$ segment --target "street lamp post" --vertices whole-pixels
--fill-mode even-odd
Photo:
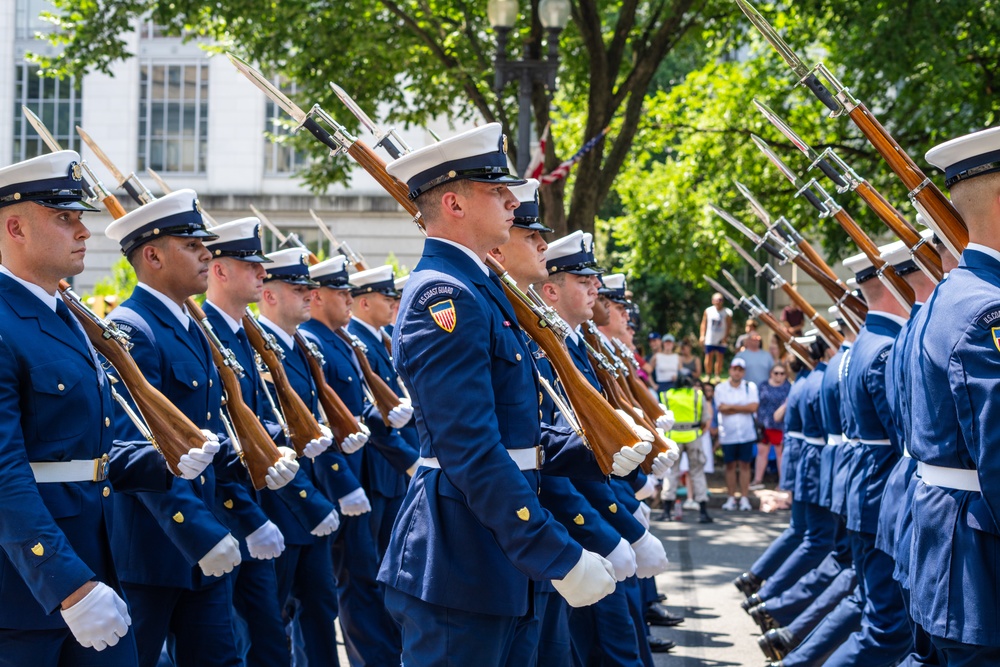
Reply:
[[[540,82],[551,92],[555,90],[558,64],[558,37],[569,21],[570,7],[569,0],[541,0],[538,9],[539,19],[548,34],[546,39],[548,48],[545,59],[531,56],[528,43],[524,48],[524,57],[520,60],[507,60],[506,53],[508,36],[517,18],[518,0],[489,0],[487,7],[488,18],[496,35],[495,74],[494,90],[499,98],[507,82],[518,81],[518,124],[517,169],[519,175],[524,176],[530,159],[532,85]]]

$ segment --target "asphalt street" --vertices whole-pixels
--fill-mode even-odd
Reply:
[[[654,628],[654,634],[673,641],[678,645],[669,653],[655,655],[657,666],[686,667],[761,666],[765,658],[755,642],[760,630],[739,605],[742,596],[730,581],[749,566],[787,525],[789,513],[785,511],[775,513],[747,512],[724,512],[716,507],[711,511],[715,523],[703,525],[696,522],[697,512],[686,511],[683,522],[654,521],[651,525],[654,534],[663,539],[672,568],[657,578],[658,590],[668,596],[667,605],[671,612],[685,616],[685,623],[674,628]],[[654,510],[653,519],[660,514]]]

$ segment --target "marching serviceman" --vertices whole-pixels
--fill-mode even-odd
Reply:
[[[344,635],[345,647],[352,664],[365,665],[399,664],[400,642],[398,626],[385,609],[383,587],[377,580],[379,557],[374,534],[367,514],[372,510],[368,495],[372,490],[372,478],[366,473],[369,444],[362,449],[344,450],[348,465],[365,487],[339,499],[342,517],[341,526],[332,544],[334,574],[337,582],[340,621]],[[365,383],[354,350],[337,332],[345,328],[351,320],[353,301],[345,257],[339,256],[310,266],[310,277],[321,286],[313,292],[312,318],[300,327],[320,349],[324,359],[323,369],[328,385],[338,394],[352,414],[360,418],[365,408]]]
[[[0,528],[0,665],[97,665],[130,667],[136,664],[135,633],[128,631],[133,619],[122,596],[122,588],[111,557],[113,485],[143,479],[149,491],[166,491],[172,480],[161,455],[151,447],[134,448],[135,464],[142,460],[143,472],[123,477],[126,449],[112,448],[114,407],[109,381],[85,333],[57,292],[59,280],[83,272],[88,230],[80,218],[83,212],[96,210],[85,202],[78,153],[62,150],[0,169],[0,461],[5,469],[0,501],[4,516]],[[210,462],[215,443],[181,459],[186,475],[195,477]]]
[[[244,372],[240,382],[243,399],[280,445],[285,442],[280,426],[265,419],[271,413],[270,402],[276,398],[262,395],[264,388],[256,360],[256,353],[249,340],[242,320],[249,304],[259,301],[262,295],[265,264],[271,262],[262,251],[259,220],[251,216],[212,228],[218,238],[205,244],[211,254],[207,298],[203,308],[205,314],[223,345],[232,351]],[[249,544],[238,569],[234,589],[234,607],[247,626],[239,636],[248,645],[247,666],[289,664],[291,658],[288,648],[274,563],[268,561],[283,554],[259,550],[248,537]],[[291,482],[277,491],[263,490],[256,496],[264,512],[282,534],[283,542],[294,543],[331,533],[336,529],[338,517],[331,504],[316,489],[309,475],[299,472]],[[306,458],[313,458],[324,451],[327,443],[319,440],[306,446]]]
[[[238,538],[256,540],[261,549],[280,551],[280,536],[248,492],[235,466],[235,452],[227,444],[201,476],[189,482],[175,480],[168,493],[124,493],[115,501],[115,523],[122,528],[113,534],[113,552],[134,616],[140,666],[156,665],[166,638],[176,665],[239,665],[233,627],[232,584],[226,574],[241,562]],[[178,190],[139,208],[113,222],[105,233],[118,244],[135,271],[139,282],[130,298],[113,311],[111,319],[131,338],[133,356],[146,379],[200,427],[222,435],[222,389],[207,338],[183,306],[185,300],[206,290],[210,255],[202,241],[217,238],[206,229],[193,190]],[[296,461],[283,457],[268,473],[268,485],[276,489],[290,481],[298,467]],[[118,433],[138,433],[122,409],[117,411]]]
[[[419,209],[428,234],[421,259],[404,292],[393,337],[393,359],[414,403],[422,463],[410,483],[378,576],[387,585],[386,606],[402,628],[402,664],[408,667],[449,663],[488,666],[505,664],[519,618],[529,611],[530,580],[549,580],[573,606],[592,604],[615,589],[615,576],[610,562],[580,547],[537,501],[541,434],[537,413],[539,388],[528,345],[498,278],[483,264],[488,252],[506,242],[518,202],[507,186],[524,182],[510,176],[500,124],[492,123],[412,152],[387,165],[388,172],[406,185]]]
[[[968,227],[969,241],[960,262],[913,319],[914,336],[906,370],[911,429],[907,443],[921,479],[914,493],[912,510],[913,532],[910,574],[911,616],[930,636],[942,665],[982,665],[1000,663],[1000,585],[996,566],[1000,543],[1000,495],[997,482],[1000,450],[996,380],[1000,375],[1000,171],[995,159],[1000,146],[1000,128],[992,128],[947,142],[929,151],[926,160],[944,171],[952,201]]]

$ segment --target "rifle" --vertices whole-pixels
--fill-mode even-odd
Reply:
[[[374,372],[366,355],[368,349],[359,339],[341,328],[334,332],[349,345],[354,353],[369,390],[368,398],[378,409],[385,425],[389,426],[388,414],[391,410],[400,405],[399,397],[378,374]],[[308,249],[296,235],[284,235],[257,209],[251,205],[251,210],[279,239],[283,243],[295,244],[308,252]],[[309,258],[310,264],[315,264],[319,261],[315,254],[309,252]]]
[[[919,233],[869,182],[861,177],[831,148],[826,148],[822,154],[818,154],[779,117],[767,106],[755,98],[753,102],[763,115],[802,152],[812,161],[808,169],[817,167],[834,182],[839,193],[854,191],[876,215],[907,245],[916,264],[936,283],[942,279],[943,273],[940,255]]]
[[[773,287],[782,289],[790,299],[814,324],[819,332],[831,347],[837,348],[843,343],[843,337],[831,326],[827,320],[820,315],[810,303],[767,263],[761,265],[753,257],[731,238],[726,237],[727,242],[751,265],[757,276],[765,275],[768,280]]]
[[[734,284],[742,296],[738,299],[725,289],[721,284],[707,276],[703,275],[703,279],[716,290],[736,306],[744,310],[751,317],[756,319],[772,329],[788,350],[810,369],[815,368],[815,363],[812,359],[808,350],[795,340],[793,336],[778,322],[758,298],[748,296],[738,285]],[[733,278],[727,277],[731,282]]]
[[[801,195],[819,212],[821,218],[832,216],[850,236],[874,266],[881,281],[908,313],[912,307],[915,297],[912,287],[900,276],[895,271],[893,267],[882,260],[878,248],[850,215],[840,205],[836,203],[823,187],[814,178],[803,184],[797,176],[770,148],[759,136],[751,135],[752,140],[785,177],[790,181],[797,191],[796,196]]]
[[[273,441],[256,416],[243,400],[238,377],[243,371],[232,352],[223,346],[212,329],[204,313],[195,301],[189,297],[184,303],[211,343],[212,355],[223,385],[225,401],[237,438],[233,441],[241,460],[247,469],[255,489],[260,490],[266,486],[267,469],[281,459],[281,455]],[[116,178],[121,178],[121,173],[86,133],[77,127],[80,137],[95,153]],[[149,192],[133,174],[128,178],[134,182],[132,190]],[[143,201],[136,200],[141,206]]]
[[[968,230],[960,215],[948,199],[920,169],[867,108],[821,63],[810,71],[778,34],[747,0],[735,0],[743,12],[799,78],[799,84],[806,85],[831,112],[831,117],[836,117],[846,112],[853,122],[908,189],[911,202],[926,217],[934,222],[951,249],[960,253],[968,243]],[[823,77],[825,84],[817,77],[816,73]],[[833,87],[833,93],[828,89],[826,83]]]
[[[792,243],[771,231],[765,232],[766,237],[760,237],[730,214],[717,206],[710,205],[714,212],[755,243],[755,250],[763,249],[781,262],[791,261],[820,285],[840,309],[849,327],[857,333],[867,314],[867,306],[862,302],[838,279],[834,278],[807,259]],[[807,243],[803,238],[801,243]]]
[[[399,135],[393,127],[388,130],[379,127],[342,88],[331,81],[330,85],[337,96],[360,122],[372,133],[375,139],[374,148],[383,147],[395,159],[412,150],[408,144]]]
[[[64,302],[78,320],[95,349],[111,364],[132,397],[138,411],[138,416],[112,387],[113,395],[155,449],[162,454],[171,473],[180,477],[179,459],[191,449],[201,447],[206,439],[202,431],[162,394],[145,379],[129,352],[131,345],[129,337],[112,322],[103,319],[86,306],[66,280],[59,280],[59,290]],[[124,210],[85,161],[81,161],[85,176],[86,191],[92,194],[92,200],[102,199],[110,212],[118,211],[124,216]],[[41,121],[29,108],[21,106],[25,115],[52,152],[62,151],[62,147]],[[108,374],[113,384],[116,380]]]

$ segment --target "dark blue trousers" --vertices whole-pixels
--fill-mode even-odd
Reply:
[[[811,667],[824,664],[828,656],[847,640],[850,635],[860,627],[862,611],[857,596],[852,594],[842,599],[835,609],[816,626],[806,639],[782,660],[783,667]]]
[[[942,663],[933,644],[931,636],[918,624],[908,614],[914,645],[910,654],[900,663],[900,667],[936,667]],[[909,590],[901,586],[901,590],[907,610],[909,610],[910,602]]]
[[[776,597],[766,600],[766,608],[769,614],[782,626],[787,626],[793,622],[799,614],[806,610],[823,592],[829,588],[845,568],[837,559],[835,553],[831,552],[819,565],[800,579],[791,587]],[[853,582],[848,590],[854,586]]]
[[[310,665],[339,665],[334,626],[338,611],[329,546],[327,540],[319,540],[309,545],[289,545],[275,563],[278,586],[278,596],[289,622],[294,614],[299,627],[304,645],[295,647],[296,653],[305,655]]]
[[[75,639],[68,628],[41,630],[28,630],[0,629],[0,667],[24,667],[28,665],[35,667],[135,667],[137,660],[134,626],[114,647],[109,647],[100,652],[90,648],[84,648]]]
[[[539,640],[545,608],[549,600],[550,594],[537,591],[538,584],[533,582],[533,589],[532,604],[527,614],[518,620],[515,631],[515,636],[506,663],[506,667],[534,667],[538,664]]]
[[[248,667],[288,666],[291,660],[279,603],[274,561],[249,558],[242,562],[235,572],[233,604],[237,616],[236,633],[240,650]]]
[[[386,608],[401,628],[402,642],[401,667],[501,667],[505,665],[516,634],[517,617],[473,613],[431,604],[392,588],[386,588]]]
[[[636,665],[641,664],[636,630],[629,609],[629,602],[621,582],[613,592],[591,606],[569,609],[569,628],[576,665]],[[642,639],[645,643],[645,632]]]
[[[978,667],[988,665],[1000,665],[1000,647],[992,647],[964,644],[936,636],[930,636],[940,660],[939,664],[951,667]]]
[[[235,642],[232,603],[232,576],[226,575],[215,582],[195,590],[172,587],[149,586],[136,584],[123,584],[130,606],[140,667],[156,667],[165,641],[173,664],[177,667],[201,667],[208,664],[217,667],[242,667],[243,663],[238,656]]]
[[[831,584],[821,593],[800,613],[787,626],[788,631],[796,638],[796,642],[800,643],[847,597],[854,594],[855,605],[860,611],[859,593],[855,594],[857,580],[853,568],[845,568]]]
[[[908,612],[899,585],[892,577],[894,563],[891,557],[875,547],[875,534],[856,533],[854,558],[864,596],[864,605],[860,631],[853,633],[848,640],[833,653],[826,664],[833,666],[844,665],[894,666],[910,653],[913,645],[913,637],[908,619]]]
[[[803,541],[805,534],[804,504],[793,500],[791,508],[791,516],[789,526],[770,545],[751,567],[749,571],[761,579],[768,579],[779,569]]]
[[[569,628],[569,607],[561,595],[553,591],[536,595],[536,601],[540,614],[541,624],[538,642],[537,665],[541,667],[573,667],[573,654]],[[509,667],[517,667],[512,661],[508,661]],[[539,598],[545,598],[542,602],[538,602]]]
[[[334,575],[337,587],[340,621],[350,662],[353,667],[377,667],[383,665],[398,665],[400,657],[400,635],[398,626],[385,608],[383,586],[376,581],[379,559],[368,516],[341,516],[341,525],[331,545]]]
[[[838,523],[831,511],[817,504],[795,501],[804,505],[804,512],[806,528],[802,541],[772,576],[768,577],[758,593],[761,599],[766,600],[779,594],[792,585],[811,570],[818,566],[826,556],[834,549]]]

